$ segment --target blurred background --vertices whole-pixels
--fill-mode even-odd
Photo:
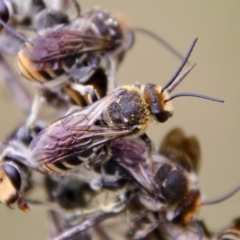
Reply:
[[[202,158],[199,180],[199,187],[207,199],[214,199],[228,192],[240,183],[240,79],[240,2],[236,0],[229,1],[215,0],[210,1],[206,0],[198,1],[183,0],[179,1],[149,0],[87,0],[81,0],[82,11],[86,11],[96,6],[119,12],[125,15],[132,26],[144,27],[160,35],[184,55],[195,37],[199,38],[190,59],[191,63],[197,63],[195,68],[177,88],[173,93],[184,92],[196,92],[221,98],[225,100],[224,104],[212,102],[195,98],[178,98],[173,101],[175,112],[173,117],[166,124],[152,124],[148,132],[157,147],[161,140],[170,129],[177,126],[182,127],[187,134],[197,136],[201,144]],[[127,55],[117,74],[118,84],[130,84],[135,82],[146,83],[153,83],[164,85],[175,72],[181,62],[161,45],[144,35],[136,34],[136,40],[134,46]],[[32,207],[30,213],[26,214],[17,209],[11,210],[0,204],[0,239],[14,240],[33,239],[37,240],[46,239],[47,224],[45,211],[38,207]],[[229,224],[234,218],[240,216],[240,193],[225,202],[214,206],[206,206],[201,209],[199,218],[204,220],[211,230],[218,231]],[[0,93],[1,98],[0,105],[1,112],[0,125],[0,136],[2,140],[19,124],[24,120],[24,115],[17,107],[4,84],[1,84]]]

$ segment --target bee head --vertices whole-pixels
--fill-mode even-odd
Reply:
[[[167,91],[161,91],[163,90],[159,87],[153,84],[147,84],[144,89],[144,97],[148,105],[153,116],[157,121],[162,123],[167,121],[173,114],[173,108],[171,102],[165,102],[165,100],[169,98],[168,93]]]
[[[20,191],[21,181],[21,177],[19,171],[12,165],[8,163],[4,163],[0,168],[0,202],[7,204],[7,205],[12,203],[16,202],[18,193],[19,189]]]

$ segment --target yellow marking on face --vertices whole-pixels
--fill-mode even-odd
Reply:
[[[4,203],[8,202],[11,198],[17,194],[17,190],[15,188],[7,175],[3,169],[1,169],[0,172],[0,202]]]

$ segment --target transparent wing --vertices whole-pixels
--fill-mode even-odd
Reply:
[[[167,152],[169,158],[174,158],[176,161],[181,160],[179,163],[181,165],[187,170],[189,171],[193,170],[194,172],[198,172],[199,170],[200,161],[201,155],[200,146],[199,142],[197,138],[193,136],[187,137],[181,128],[174,128],[167,134],[160,145],[160,152],[166,154]],[[190,167],[189,165],[190,162]]]
[[[113,159],[127,171],[151,196],[155,196],[158,190],[153,181],[152,178],[151,168],[147,162],[148,160],[148,150],[147,146],[143,144],[141,138],[133,139],[126,139],[120,138],[122,139],[117,139],[111,142],[111,146],[112,154]]]
[[[110,50],[112,46],[111,42],[107,39],[96,36],[91,35],[78,31],[68,30],[63,28],[56,31],[51,31],[43,36],[39,35],[32,39],[34,46],[26,44],[27,48],[25,48],[25,53],[29,59],[33,61],[40,62],[44,62],[48,61],[59,60],[70,57],[79,56],[85,53]]]
[[[37,135],[30,144],[29,148],[30,152],[30,159],[35,162],[46,163],[51,163],[77,156],[86,151],[92,148],[103,144],[117,138],[131,134],[131,129],[113,129],[94,124],[105,108],[114,101],[118,99],[118,96],[125,90],[121,89],[117,89],[117,90],[109,94],[102,99],[82,109],[76,111],[62,118],[51,124]]]

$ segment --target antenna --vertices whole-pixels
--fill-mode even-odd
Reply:
[[[161,44],[165,47],[173,54],[178,58],[181,60],[185,59],[184,58],[184,56],[180,53],[172,46],[165,40],[162,37],[147,29],[139,27],[136,27],[132,29],[134,30],[132,31],[142,33],[146,35],[147,35]]]
[[[204,201],[203,200],[202,205],[211,205],[216,204],[222,202],[226,200],[235,194],[240,190],[240,185],[238,186],[223,196],[220,197],[216,199]]]
[[[225,101],[214,97],[213,97],[201,94],[195,93],[179,93],[177,94],[172,95],[169,99],[168,99],[164,101],[165,103],[170,101],[174,99],[175,98],[184,96],[191,97],[196,97],[209,100],[223,103]]]
[[[0,25],[1,25],[8,31],[17,38],[24,42],[26,42],[33,46],[33,43],[26,38],[22,35],[17,32],[7,24],[0,18]]]
[[[199,38],[195,38],[189,49],[180,66],[173,76],[162,89],[162,92],[167,89],[173,84],[174,84],[175,81],[185,65],[188,60],[195,45],[198,39]],[[173,91],[173,88],[172,89]]]

